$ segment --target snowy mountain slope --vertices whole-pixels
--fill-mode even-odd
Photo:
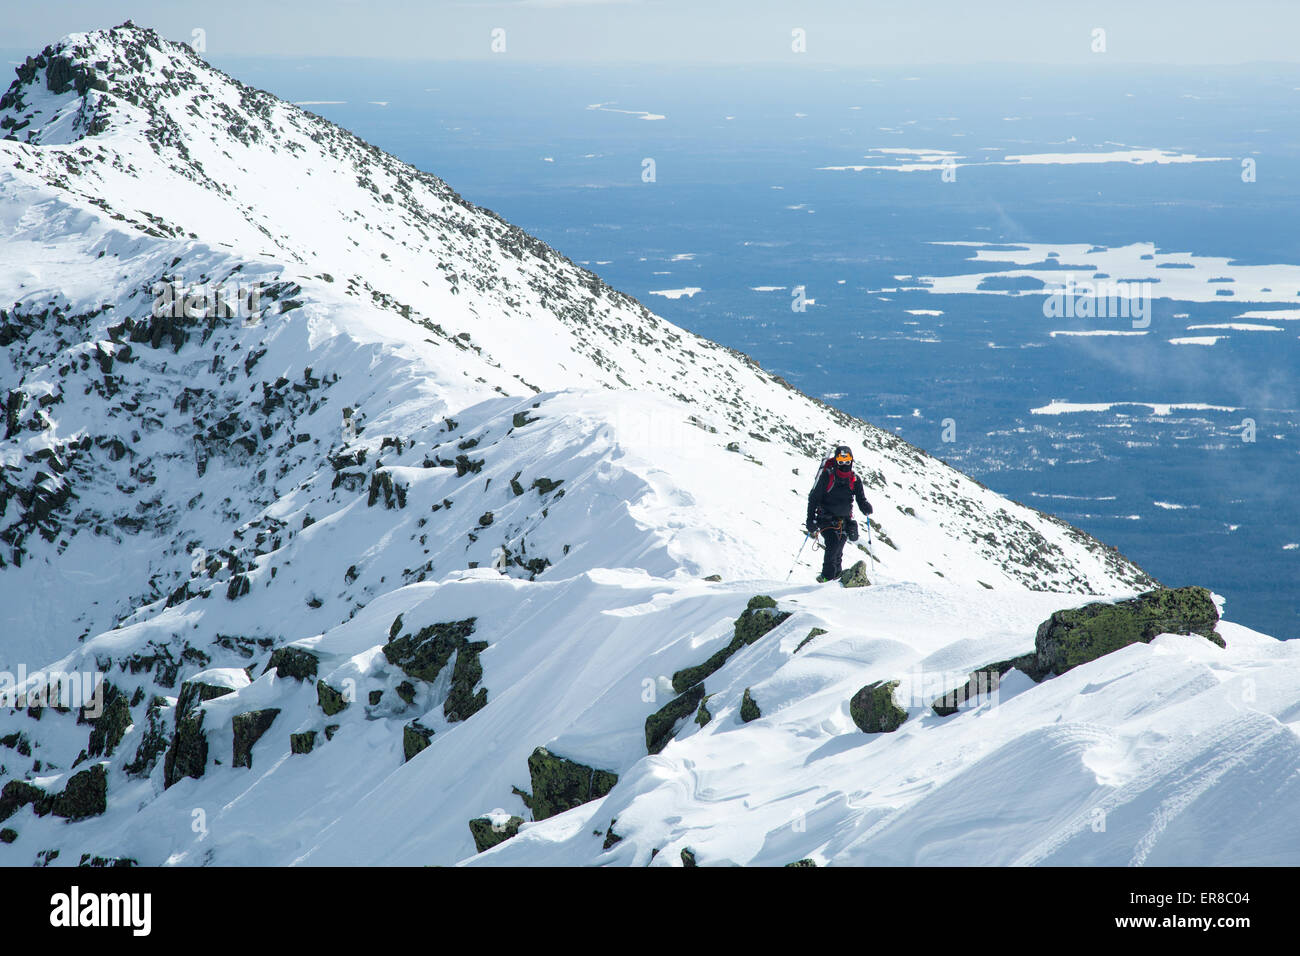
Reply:
[[[1030,649],[1038,620],[1088,594],[1125,595],[1155,582],[1119,554],[1056,519],[1008,501],[900,440],[802,395],[737,353],[677,329],[519,230],[325,121],[240,84],[148,30],[121,28],[70,37],[25,63],[0,108],[0,341],[5,433],[0,445],[0,669],[102,670],[117,693],[100,725],[52,708],[0,709],[0,777],[56,794],[106,768],[106,812],[70,825],[31,806],[13,807],[0,863],[31,863],[42,850],[132,857],[146,863],[453,863],[474,853],[468,820],[498,808],[527,819],[528,757],[539,744],[621,775],[605,803],[627,808],[621,862],[683,836],[651,819],[699,768],[705,787],[668,814],[715,834],[696,840],[702,859],[777,862],[755,850],[815,748],[850,751],[867,738],[846,722],[847,696],[885,669],[920,666],[947,676]],[[884,790],[883,803],[826,796],[842,845],[801,840],[799,855],[862,863],[851,844],[890,820],[942,825],[924,795],[978,766],[985,742],[953,731],[979,719],[913,723],[890,746],[957,747],[947,758],[918,757],[911,788],[887,761],[866,769],[847,758],[826,763],[823,794]],[[838,592],[785,584],[817,452],[840,439],[854,443],[877,517],[872,589]],[[716,721],[647,757],[642,725],[671,695],[667,676],[725,645],[734,619],[757,592],[806,609],[709,679]],[[1285,646],[1237,630],[1227,652],[1211,647],[1209,671],[1235,678],[1267,665],[1281,683],[1250,720],[1294,721],[1292,658]],[[154,316],[155,284],[263,283],[255,312]],[[594,860],[587,845],[556,840],[603,802],[535,824],[481,861]],[[1035,861],[1075,833],[1043,799],[1008,845]],[[1154,696],[1200,658],[1163,660],[1160,642],[1124,658],[1127,675]],[[1042,731],[1063,711],[1054,689],[1087,669],[1025,692],[1027,733]],[[708,791],[731,789],[767,809],[718,827]],[[1123,747],[1145,732],[1138,719],[1109,713],[1100,693],[1091,712]],[[739,680],[772,717],[733,727]],[[1238,738],[1204,736],[1177,776]],[[832,632],[795,655],[792,626]],[[1263,745],[1270,759],[1287,760],[1291,729]],[[1125,807],[1177,795],[1136,789]],[[1216,715],[1225,703],[1206,690],[1195,707]],[[1212,785],[1207,792],[1230,802],[1254,794]],[[1009,765],[1020,766],[1019,737],[1005,736]],[[424,657],[397,662],[404,640]],[[921,845],[890,844],[900,860]]]

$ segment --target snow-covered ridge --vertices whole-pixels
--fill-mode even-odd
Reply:
[[[241,84],[149,30],[120,28],[70,36],[22,66],[0,109],[0,365],[6,428],[0,446],[0,668],[103,670],[119,694],[120,740],[95,754],[74,714],[0,712],[3,775],[58,793],[90,765],[107,768],[107,813],[69,828],[25,807],[9,820],[21,838],[0,848],[0,862],[28,862],[48,848],[167,862],[456,862],[474,852],[466,820],[497,809],[523,815],[528,755],[540,744],[636,778],[642,794],[678,744],[652,759],[630,744],[657,705],[642,689],[711,653],[754,593],[814,609],[719,671],[718,714],[739,705],[740,679],[771,681],[769,732],[837,748],[845,715],[831,712],[843,689],[915,661],[960,670],[1026,650],[1038,619],[1089,594],[1117,597],[1155,584],[1126,558],[1063,522],[1004,498],[896,437],[804,395],[738,353],[672,326],[536,239],[323,119]],[[785,584],[817,455],[838,440],[853,444],[875,513],[872,588],[828,599],[806,584]],[[156,284],[260,287],[256,311],[153,315]],[[417,680],[392,659],[394,640],[462,623],[437,675]],[[169,775],[152,743],[201,715],[207,752],[198,776]],[[814,625],[832,630],[829,670],[809,676],[793,645]],[[269,664],[288,645],[312,655],[315,680]],[[239,767],[240,716],[271,720]],[[198,804],[223,808],[209,838],[196,838],[189,812]],[[666,835],[629,822],[627,849],[659,847]],[[1262,636],[1231,665],[1245,671],[1276,652]],[[763,863],[788,851],[741,852],[731,843],[714,858]],[[215,687],[208,701],[182,700],[185,683]],[[1143,733],[1125,716],[1116,740]],[[695,746],[733,726],[720,721]],[[661,779],[679,789],[681,767]],[[463,698],[487,700],[465,714]]]

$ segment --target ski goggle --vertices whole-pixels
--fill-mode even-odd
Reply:
[[[839,464],[847,464],[852,462],[853,460],[851,453],[837,453],[835,456],[835,461]]]

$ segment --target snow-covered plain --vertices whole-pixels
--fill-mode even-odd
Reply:
[[[1199,637],[1159,636],[1037,685],[1013,671],[995,701],[941,720],[927,706],[976,667],[1031,650],[1037,625],[1055,609],[1131,594],[1156,583],[1121,555],[1058,520],[1003,498],[894,436],[801,394],[742,355],[670,325],[545,245],[324,120],[244,86],[147,30],[123,28],[67,37],[10,90],[0,116],[0,301],[5,302],[0,394],[7,396],[0,515],[0,669],[102,670],[130,707],[113,752],[93,755],[76,711],[0,709],[0,776],[57,792],[88,766],[106,769],[107,812],[72,824],[24,806],[8,817],[0,864],[75,864],[83,853],[155,864],[680,864],[688,847],[700,863],[1296,863],[1300,658],[1295,647],[1223,622],[1224,650]],[[817,554],[806,550],[787,581],[816,459],[838,440],[852,443],[877,519],[852,557],[869,561],[870,588],[811,585]],[[793,615],[707,678],[709,724],[687,722],[659,755],[645,753],[644,719],[671,698],[670,675],[723,647],[748,599],[766,593]],[[450,706],[459,650],[434,681],[411,680],[383,652],[397,634],[472,618],[486,703],[466,716]],[[530,789],[528,758],[536,746],[620,776],[606,797],[535,823],[515,789]],[[170,733],[186,681],[224,692],[198,704],[208,748],[200,774],[164,787],[164,758],[132,767],[156,722]],[[156,282],[263,284],[256,312],[159,320],[150,315]],[[848,700],[863,684],[897,678],[911,719],[894,735],[863,735],[848,718]],[[267,669],[272,651],[291,645],[308,652],[346,705],[327,716],[317,685]],[[509,813],[527,820],[517,836],[477,857],[468,820]],[[235,767],[235,716],[275,710],[270,726]],[[404,749],[415,726],[433,734],[408,761]],[[313,734],[311,752],[292,753],[290,734]],[[763,716],[740,722],[746,688]]]

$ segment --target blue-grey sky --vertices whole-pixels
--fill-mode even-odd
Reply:
[[[114,25],[129,18],[175,39],[190,40],[195,29],[203,30],[209,55],[357,56],[438,59],[505,57],[519,60],[580,63],[613,61],[725,63],[785,62],[863,66],[974,62],[1220,64],[1300,60],[1300,4],[1290,0],[1097,0],[1080,4],[1046,0],[804,0],[392,0],[223,0],[219,3],[184,0],[55,0],[42,3],[8,4],[0,46],[9,50],[38,48],[70,32]],[[504,29],[504,52],[493,52],[493,30]],[[794,52],[795,30],[804,30],[805,52]],[[1099,29],[1104,31],[1104,52],[1096,51]]]

